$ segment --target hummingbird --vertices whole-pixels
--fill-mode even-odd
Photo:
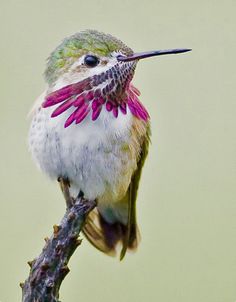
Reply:
[[[136,202],[139,183],[142,170],[148,151],[150,140],[150,117],[147,110],[140,100],[140,92],[132,83],[137,62],[142,59],[159,55],[183,53],[191,49],[179,49],[163,50],[135,53],[120,40],[110,35],[94,30],[84,30],[64,39],[60,45],[52,52],[47,61],[45,76],[47,85],[45,90],[36,101],[31,112],[31,121],[29,133],[29,149],[35,162],[42,172],[48,175],[51,179],[59,181],[68,206],[72,205],[76,197],[82,197],[86,200],[96,200],[97,206],[88,216],[83,229],[84,235],[94,247],[108,255],[115,256],[119,250],[120,260],[124,258],[127,250],[135,250],[138,245],[140,236],[136,220]]]

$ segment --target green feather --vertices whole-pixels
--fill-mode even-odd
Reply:
[[[61,74],[67,71],[70,66],[83,55],[87,53],[91,53],[96,54],[99,56],[109,56],[112,52],[117,51],[121,51],[125,54],[128,55],[133,53],[132,49],[126,46],[123,42],[109,34],[105,34],[94,30],[86,30],[75,34],[63,40],[61,44],[53,51],[48,59],[47,65],[45,73],[45,77],[48,83],[51,84],[57,80]]]

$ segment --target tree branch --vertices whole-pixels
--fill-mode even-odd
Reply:
[[[54,231],[50,239],[46,238],[46,244],[38,258],[37,258],[31,262],[28,262],[31,268],[29,276],[25,282],[26,283],[21,284],[22,290],[22,302],[59,302],[59,291],[61,283],[69,271],[68,264],[70,258],[78,246],[80,245],[81,241],[78,237],[81,230],[90,211],[96,206],[96,202],[86,200],[81,197],[75,200],[72,206],[68,208],[60,224],[53,227]]]

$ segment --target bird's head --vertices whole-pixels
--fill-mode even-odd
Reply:
[[[65,128],[75,121],[75,123],[80,123],[92,110],[92,120],[97,120],[104,104],[106,109],[113,112],[114,117],[118,116],[119,110],[125,115],[127,111],[127,105],[132,113],[137,117],[147,121],[149,115],[137,98],[139,92],[131,83],[138,60],[148,57],[165,54],[185,52],[190,49],[178,49],[163,51],[156,51],[141,53],[134,53],[132,49],[127,46],[121,41],[111,35],[102,33],[94,30],[85,30],[65,39],[52,53],[49,57],[45,74],[46,80],[49,86],[48,94],[43,105],[44,108],[53,106],[60,103],[60,106],[53,111],[52,117],[56,117],[71,107],[75,107],[75,111],[70,115],[65,124]]]
[[[47,82],[52,86],[56,85],[60,81],[68,82],[69,84],[83,80],[87,78],[99,79],[102,85],[97,85],[95,80],[93,86],[105,86],[111,81],[106,81],[104,77],[104,73],[111,75],[109,79],[113,76],[114,82],[120,82],[120,77],[125,76],[121,73],[124,68],[132,65],[132,69],[133,71],[136,61],[128,64],[121,64],[117,59],[118,56],[129,56],[133,54],[132,49],[126,46],[123,42],[108,34],[101,33],[94,30],[85,30],[65,39],[52,53],[49,58],[45,74]],[[128,76],[128,71],[127,69],[126,76]]]

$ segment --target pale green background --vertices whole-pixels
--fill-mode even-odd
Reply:
[[[1,171],[0,236],[1,240],[0,261],[0,302],[21,301],[21,292],[18,283],[26,278],[29,270],[25,262],[39,254],[44,243],[43,238],[52,233],[52,225],[60,220],[64,212],[64,203],[56,183],[52,183],[36,169],[28,153],[26,140],[29,123],[25,117],[34,100],[44,88],[43,73],[46,57],[63,37],[85,28],[93,28],[116,35],[137,51],[181,47],[191,47],[194,51],[187,54],[149,59],[139,63],[134,82],[142,93],[142,100],[150,112],[152,120],[152,144],[143,175],[138,200],[138,218],[142,236],[140,248],[135,255],[128,255],[123,262],[107,257],[93,249],[85,240],[73,257],[69,265],[71,272],[67,277],[61,289],[61,300],[69,302],[85,301],[110,302],[146,301],[177,302],[234,302],[236,298],[236,164],[235,116],[236,52],[235,25],[236,1],[230,1],[137,1],[132,0],[120,1],[99,0],[95,1],[9,1],[1,1],[0,14],[0,49],[1,87],[0,91],[1,113]]]

